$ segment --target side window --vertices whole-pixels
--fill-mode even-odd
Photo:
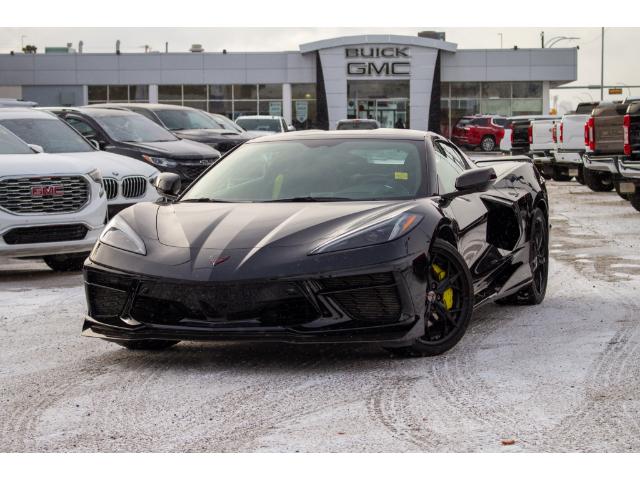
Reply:
[[[98,136],[97,132],[86,122],[84,120],[74,117],[66,117],[65,120],[67,123],[73,127],[85,137],[91,139],[96,139]]]
[[[445,155],[453,162],[459,166],[463,170],[467,170],[468,166],[464,159],[457,149],[449,144],[443,142],[439,142],[440,145]]]
[[[455,191],[455,184],[456,178],[466,169],[457,161],[448,155],[446,149],[447,145],[442,142],[435,142],[434,147],[437,173],[441,192],[439,193],[449,193]]]

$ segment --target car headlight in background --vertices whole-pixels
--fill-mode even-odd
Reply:
[[[164,167],[169,168],[173,168],[177,166],[177,162],[172,160],[161,157],[157,157],[146,155],[142,155],[142,158],[149,163],[156,166]]]
[[[398,238],[404,235],[416,227],[423,218],[421,215],[412,213],[403,213],[374,224],[359,228],[350,232],[348,232],[331,239],[312,250],[309,254],[314,254],[344,250],[374,245],[384,243]]]
[[[104,189],[102,181],[102,177],[100,171],[97,169],[95,169],[88,173],[88,174],[91,179],[100,186],[99,191],[99,196],[102,197],[104,193]]]
[[[123,250],[142,255],[146,255],[146,246],[138,234],[133,230],[129,224],[118,216],[116,216],[108,223],[99,238],[101,243]]]

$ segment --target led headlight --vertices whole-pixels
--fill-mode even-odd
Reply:
[[[146,255],[146,248],[144,243],[137,233],[132,229],[128,223],[118,216],[116,216],[106,226],[99,239],[101,243],[120,249],[142,255]]]
[[[149,163],[156,166],[164,167],[168,168],[172,168],[177,166],[177,162],[172,160],[161,157],[157,157],[146,155],[142,155],[142,158]]]
[[[372,225],[368,225],[335,237],[315,248],[310,254],[314,254],[344,250],[362,247],[379,244],[391,241],[404,235],[416,227],[422,219],[422,215],[411,213],[403,213],[386,219]]]
[[[100,171],[97,169],[95,169],[88,173],[88,174],[91,179],[100,186],[99,191],[99,196],[102,197],[104,193],[104,189],[102,181],[102,177]]]

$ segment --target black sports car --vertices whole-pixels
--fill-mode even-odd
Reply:
[[[180,179],[172,173],[161,173],[155,185],[169,199],[158,203],[140,203],[120,213],[106,227],[84,268],[88,309],[82,334],[110,340],[130,348],[164,348],[183,340],[237,340],[299,342],[375,342],[406,355],[435,355],[452,348],[463,336],[475,307],[493,299],[508,303],[538,304],[546,295],[548,242],[548,202],[544,181],[528,159],[495,160],[477,166],[446,139],[428,132],[382,129],[369,131],[303,132],[264,137],[247,142],[224,157],[178,197]]]

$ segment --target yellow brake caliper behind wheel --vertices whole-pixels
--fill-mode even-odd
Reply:
[[[451,309],[453,305],[453,289],[450,287],[444,291],[443,296],[443,302],[447,310]],[[436,275],[437,281],[443,281],[448,273],[434,263],[432,266],[432,268]]]

